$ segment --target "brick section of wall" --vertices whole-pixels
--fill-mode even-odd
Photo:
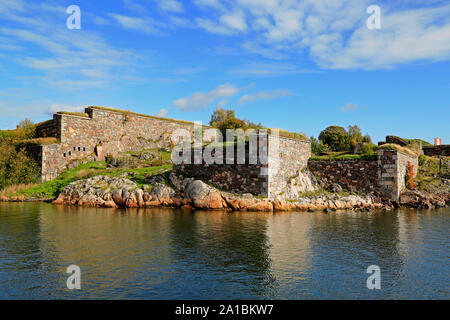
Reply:
[[[234,155],[227,157],[225,147],[222,152],[218,151],[213,154],[217,163],[209,164],[205,163],[203,156],[202,163],[194,164],[194,152],[191,152],[191,158],[189,163],[174,164],[173,169],[175,174],[200,180],[213,185],[223,190],[235,193],[249,193],[256,195],[268,197],[268,178],[266,174],[268,165],[258,160],[256,164],[250,164],[249,158],[248,147],[247,147],[244,164],[237,164],[236,149],[234,151]],[[199,150],[198,156],[204,151]]]
[[[36,133],[37,137],[54,137],[59,138],[60,136],[59,124],[57,120],[54,117],[54,119],[46,121],[36,127]]]
[[[268,139],[269,143],[269,172],[268,183],[269,197],[273,198],[278,195],[284,192],[290,179],[298,176],[299,172],[307,168],[308,160],[311,155],[311,145],[309,141],[305,141],[274,136],[270,135]]]
[[[423,147],[423,151],[425,155],[430,156],[450,156],[450,145],[442,145],[438,146],[429,146]]]
[[[398,180],[396,179],[397,175],[397,151],[380,150],[378,152],[378,175],[379,179],[378,183],[379,187],[379,192],[383,195],[389,198],[395,198],[396,192]]]
[[[407,155],[400,152],[380,149],[378,152],[378,161],[324,161],[310,160],[308,163],[309,170],[326,186],[336,183],[350,191],[374,192],[379,194],[384,197],[394,200],[398,200],[402,191],[406,189],[406,174],[409,161],[414,167],[414,171],[417,176],[418,162],[418,158]]]
[[[56,133],[56,137],[60,139],[60,144],[56,144],[42,147],[42,180],[47,181],[56,178],[65,168],[69,167],[74,163],[78,163],[82,159],[101,161],[109,154],[114,155],[120,152],[129,151],[138,151],[144,148],[160,148],[169,146],[171,142],[171,137],[174,130],[183,129],[192,135],[194,129],[194,125],[168,120],[157,119],[120,112],[109,111],[92,108],[86,108],[89,117],[61,114],[55,114],[52,129],[38,131],[42,135]]]
[[[258,164],[249,164],[248,146],[247,145],[245,164],[237,164],[235,154],[232,158],[235,164],[203,164],[186,164],[174,165],[174,172],[179,174],[208,182],[230,192],[246,192],[267,197],[273,197],[283,192],[287,186],[289,179],[297,176],[299,172],[307,167],[307,163],[311,153],[310,142],[304,141],[268,135],[259,141],[268,141],[260,144],[261,149],[257,153],[268,154],[268,159],[262,161],[258,156]],[[219,157],[225,159],[225,150]],[[190,162],[193,163],[193,157]]]
[[[310,160],[308,163],[308,168],[325,186],[327,188],[334,184],[338,184],[348,191],[363,192],[368,193],[377,191],[378,187],[378,165],[377,161],[336,161],[314,160]]]
[[[379,192],[386,197],[390,198],[393,200],[399,200],[401,192],[405,190],[406,186],[406,174],[409,161],[414,167],[415,176],[417,175],[418,165],[418,158],[407,155],[400,152],[380,149],[378,150],[379,182]]]

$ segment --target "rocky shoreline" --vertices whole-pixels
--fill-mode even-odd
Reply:
[[[148,181],[152,186],[144,185],[140,189],[136,183],[124,177],[97,176],[89,179],[75,181],[64,188],[57,199],[47,199],[11,197],[7,199],[3,198],[0,201],[17,202],[48,202],[58,205],[64,205],[86,207],[121,208],[141,208],[164,207],[205,210],[253,211],[260,212],[301,211],[322,211],[329,212],[341,210],[370,210],[383,209],[387,210],[400,207],[423,208],[428,209],[438,207],[447,207],[450,203],[450,193],[434,194],[412,190],[404,192],[398,202],[382,199],[373,195],[360,196],[356,195],[343,196],[336,193],[323,194],[290,200],[280,199],[271,199],[256,197],[250,194],[237,194],[221,191],[199,180],[177,177],[172,173],[169,177],[169,181],[161,174],[152,176]]]
[[[170,207],[206,210],[256,211],[262,212],[285,211],[326,211],[387,209],[400,206],[400,203],[393,203],[389,201],[385,201],[370,195],[365,197],[353,195],[343,196],[331,194],[301,198],[296,200],[268,199],[256,197],[250,194],[233,194],[219,190],[200,181],[191,178],[183,179],[172,174],[169,179],[170,185],[165,184],[162,176],[152,177],[152,188],[146,185],[140,188],[133,182],[125,178],[114,178],[106,176],[99,176],[86,180],[77,181],[67,186],[53,203],[60,205],[67,205],[88,207],[123,208],[137,208]],[[433,205],[444,206],[449,203],[447,198],[447,202],[430,203],[429,208]],[[409,205],[404,199],[401,205]]]

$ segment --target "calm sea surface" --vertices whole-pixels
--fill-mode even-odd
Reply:
[[[41,203],[0,203],[0,299],[335,299],[450,299],[449,251],[450,209],[422,211],[411,210],[371,213],[262,213],[195,212],[167,209],[127,210],[70,208]],[[73,263],[81,268],[81,290],[68,290],[66,268]],[[367,267],[377,264],[381,269],[381,290],[367,290]]]

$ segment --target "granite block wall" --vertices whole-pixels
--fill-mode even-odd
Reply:
[[[238,161],[236,146],[233,146],[234,150],[232,154],[227,154],[226,147],[221,150],[216,150],[212,152],[215,160],[214,163],[206,163],[203,155],[200,162],[195,163],[195,152],[199,157],[209,151],[204,149],[191,150],[190,160],[188,155],[182,163],[173,165],[173,170],[175,174],[185,177],[201,180],[223,190],[235,193],[250,193],[254,195],[268,197],[268,191],[267,162],[262,161],[258,158],[255,163],[251,163],[249,155],[249,148],[246,144],[245,151],[245,157],[242,161]],[[172,152],[180,152],[175,150]]]
[[[138,151],[144,148],[159,148],[168,147],[171,143],[171,137],[174,130],[183,129],[192,135],[194,130],[194,124],[136,115],[124,112],[98,109],[90,107],[86,109],[87,117],[67,114],[55,114],[53,120],[48,122],[37,131],[38,136],[53,136],[59,139],[60,143],[46,146],[42,146],[42,180],[47,181],[55,178],[72,163],[85,159],[100,161],[104,160],[106,155],[115,155],[120,152],[129,151]]]
[[[299,175],[302,170],[306,169],[308,159],[311,153],[310,143],[306,141],[268,135],[260,139],[259,148],[257,152],[260,155],[266,155],[265,159],[258,157],[258,164],[251,164],[249,158],[249,151],[247,145],[245,160],[245,164],[238,164],[235,155],[233,157],[234,164],[225,164],[225,159],[222,164],[207,164],[203,161],[201,164],[189,164],[183,163],[179,165],[174,165],[174,173],[182,175],[186,177],[191,177],[205,181],[227,191],[241,193],[250,193],[261,196],[272,198],[285,192],[288,187],[289,180]],[[226,158],[225,150],[218,158]],[[193,157],[189,162],[193,163]]]
[[[430,156],[445,156],[449,157],[450,155],[450,145],[442,145],[438,146],[429,146],[423,147],[423,151],[425,155]]]
[[[373,192],[385,198],[399,201],[400,193],[406,189],[406,175],[408,163],[413,164],[415,175],[417,175],[418,165],[418,157],[413,157],[397,151],[378,149],[377,161],[340,161],[310,160],[308,163],[308,168],[321,182],[326,188],[335,183],[350,191],[361,192]]]
[[[269,153],[268,189],[270,198],[274,198],[284,193],[288,188],[289,181],[299,176],[306,167],[307,169],[308,161],[311,155],[311,145],[309,141],[298,140],[270,135],[268,139],[269,143],[268,149]]]
[[[393,200],[398,201],[402,192],[406,189],[406,175],[409,162],[413,165],[415,176],[417,175],[417,171],[419,166],[418,161],[418,157],[414,157],[397,151],[385,150],[380,149],[378,152],[379,178],[379,190],[381,194]]]
[[[348,161],[337,161],[315,160],[310,160],[308,163],[308,167],[312,174],[320,181],[322,186],[326,189],[328,189],[334,184],[338,184],[346,190],[356,192],[363,192],[368,193],[377,191],[378,185],[378,166],[377,161],[360,161],[356,160]]]

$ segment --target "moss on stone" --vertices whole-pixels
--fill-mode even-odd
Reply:
[[[404,153],[413,157],[417,157],[418,155],[418,148],[413,146],[415,145],[413,144],[412,144],[407,147],[403,147],[399,145],[395,144],[385,144],[378,147],[380,149],[396,151]]]

